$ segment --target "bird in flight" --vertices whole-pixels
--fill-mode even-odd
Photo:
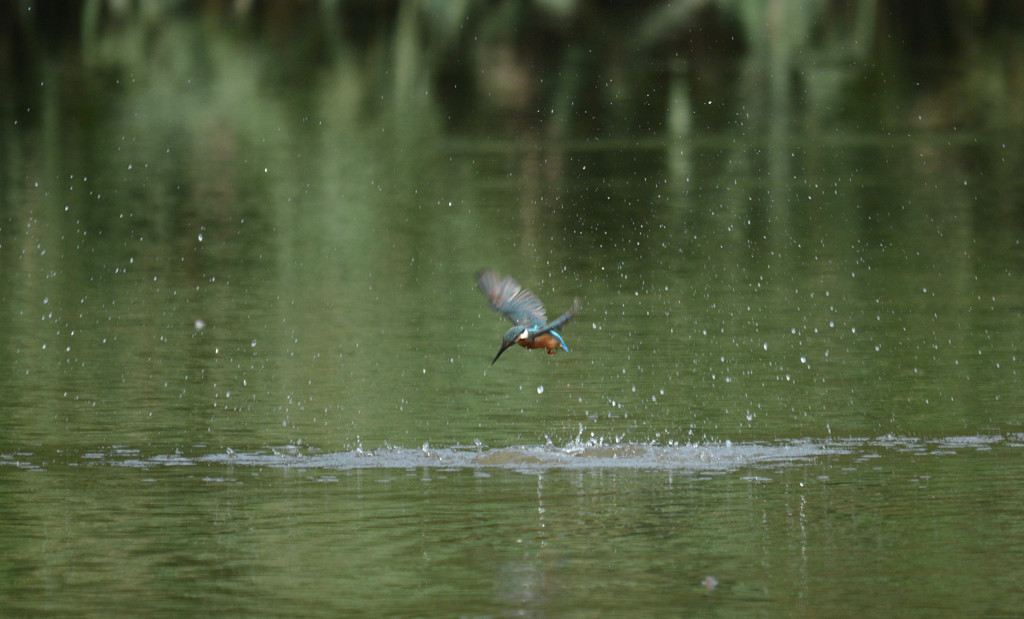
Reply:
[[[528,349],[544,348],[550,356],[558,349],[569,351],[562,337],[557,330],[567,323],[581,307],[580,299],[576,296],[570,309],[558,318],[548,323],[544,306],[532,292],[523,288],[516,280],[510,277],[501,278],[497,272],[492,270],[484,270],[476,274],[477,283],[481,291],[487,296],[490,307],[508,318],[514,325],[503,335],[500,349],[491,364],[492,366],[505,350],[516,344]]]

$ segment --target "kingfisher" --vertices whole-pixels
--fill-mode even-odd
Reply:
[[[539,299],[530,291],[525,289],[514,279],[510,277],[501,278],[497,272],[492,270],[484,270],[476,274],[477,283],[480,289],[487,297],[491,308],[507,317],[515,325],[503,334],[501,348],[491,363],[492,367],[502,353],[516,343],[525,348],[532,349],[543,348],[550,355],[560,348],[568,352],[569,350],[560,334],[556,330],[566,324],[581,307],[580,299],[576,296],[570,309],[560,317],[548,324],[545,309]]]

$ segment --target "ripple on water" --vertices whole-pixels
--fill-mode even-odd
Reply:
[[[180,467],[208,464],[322,471],[324,479],[330,479],[333,472],[363,469],[408,469],[412,468],[471,469],[482,473],[489,469],[535,472],[549,470],[628,469],[722,473],[748,468],[794,465],[833,456],[852,455],[855,462],[865,462],[881,457],[884,452],[910,453],[935,456],[948,456],[964,451],[990,450],[995,446],[1024,447],[1021,435],[955,436],[928,440],[888,435],[869,439],[806,439],[740,443],[731,442],[678,445],[581,443],[575,442],[565,445],[522,445],[498,448],[471,446],[432,448],[426,445],[416,449],[389,447],[366,451],[361,449],[325,453],[309,447],[286,446],[253,452],[237,452],[233,449],[190,456],[179,452],[144,456],[137,451],[120,447],[87,451],[73,465],[105,465],[135,468]],[[38,468],[31,454],[0,454],[0,463],[29,469]]]

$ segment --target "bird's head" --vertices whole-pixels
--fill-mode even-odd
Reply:
[[[492,365],[496,362],[503,352],[521,340],[528,338],[528,328],[521,326],[513,326],[503,334],[501,347],[491,364]]]

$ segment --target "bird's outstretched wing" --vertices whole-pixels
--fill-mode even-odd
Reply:
[[[510,277],[500,278],[497,272],[490,270],[486,270],[476,273],[477,282],[480,289],[488,298],[490,306],[496,311],[504,315],[516,325],[529,326],[542,325],[546,324],[546,313],[543,305],[533,293],[521,287],[519,283]]]
[[[558,329],[568,322],[581,307],[581,300],[576,296],[570,309],[565,313],[550,323],[545,325],[543,328],[536,332],[535,336],[544,333]]]

